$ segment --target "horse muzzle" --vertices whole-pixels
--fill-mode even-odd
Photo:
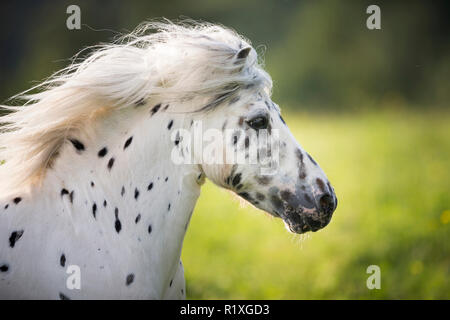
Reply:
[[[275,196],[272,196],[273,201],[272,202],[276,204],[275,210],[279,217],[281,217],[290,231],[294,233],[301,234],[310,231],[316,232],[328,225],[337,206],[337,198],[332,189],[314,196],[312,194],[304,193],[295,194],[286,190],[279,192],[279,197]],[[277,201],[274,199],[278,197]]]

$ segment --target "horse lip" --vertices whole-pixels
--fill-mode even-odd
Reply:
[[[317,221],[317,223],[313,223],[314,220],[309,217],[304,213],[298,213],[296,211],[288,213],[284,212],[284,214],[280,216],[285,223],[288,227],[290,231],[298,234],[302,234],[310,231],[312,232],[316,232],[322,229],[328,225],[331,220],[332,219],[328,219],[324,224],[322,221]],[[291,216],[289,216],[293,214],[297,214],[300,215],[296,219]]]
[[[305,218],[301,216],[301,223],[295,222],[294,223],[293,219],[286,215],[281,216],[282,219],[288,227],[290,231],[297,234],[301,234],[305,233],[309,231],[313,231],[314,232],[318,230],[318,229],[315,230],[307,223]]]
[[[281,218],[285,223],[289,230],[294,233],[301,234],[305,233],[310,231],[315,232],[323,228],[328,224],[330,219],[327,221],[322,221],[321,216],[321,212],[319,212],[315,209],[302,206],[298,206],[294,207],[285,202],[283,204],[283,210],[274,210],[274,214]]]
[[[293,224],[289,222],[285,221],[286,224],[291,232],[298,234],[302,234],[311,231],[315,231],[317,230],[312,230],[310,226],[306,223],[302,224]]]

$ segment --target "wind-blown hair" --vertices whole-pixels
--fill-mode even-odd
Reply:
[[[0,167],[0,195],[4,196],[16,192],[33,183],[40,181],[55,155],[68,137],[80,130],[96,116],[119,108],[130,107],[148,99],[158,98],[168,102],[176,101],[180,102],[192,100],[203,101],[196,110],[179,110],[180,112],[203,111],[209,110],[231,97],[241,88],[263,88],[270,92],[272,85],[270,77],[262,68],[258,60],[257,54],[248,41],[233,31],[224,27],[207,23],[189,21],[176,24],[166,20],[159,22],[146,22],[139,26],[136,30],[112,43],[96,46],[93,51],[85,60],[78,62],[78,54],[69,66],[59,71],[42,83],[14,97],[25,100],[24,106],[1,106],[8,114],[0,117],[0,160],[6,161]],[[239,57],[239,52],[245,52],[245,59]]]

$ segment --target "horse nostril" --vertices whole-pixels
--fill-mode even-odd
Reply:
[[[329,193],[325,194],[320,198],[319,203],[321,211],[328,215],[331,215],[333,212],[335,208],[335,204],[334,199]]]

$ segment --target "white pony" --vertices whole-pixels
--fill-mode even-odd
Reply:
[[[1,117],[0,152],[0,208],[0,298],[77,299],[185,299],[186,292],[182,265],[180,260],[183,238],[205,177],[222,187],[232,190],[257,207],[283,220],[291,232],[300,233],[317,230],[327,225],[337,204],[333,189],[319,166],[297,143],[283,121],[278,106],[270,100],[272,81],[262,68],[250,43],[230,29],[206,23],[187,22],[178,24],[166,21],[145,23],[135,31],[112,44],[100,46],[82,62],[75,62],[34,89],[37,93],[20,95],[26,100],[25,106],[3,106],[9,113]],[[205,162],[198,148],[189,148],[175,132],[179,128],[191,133],[200,122],[202,133],[212,129],[235,132],[220,148],[233,150],[244,159],[248,159],[255,131],[265,130],[279,145],[278,159],[271,159],[272,173],[263,175],[261,163],[231,162]],[[173,161],[173,150],[191,154],[196,161],[177,163]],[[269,155],[274,150],[264,148]]]

